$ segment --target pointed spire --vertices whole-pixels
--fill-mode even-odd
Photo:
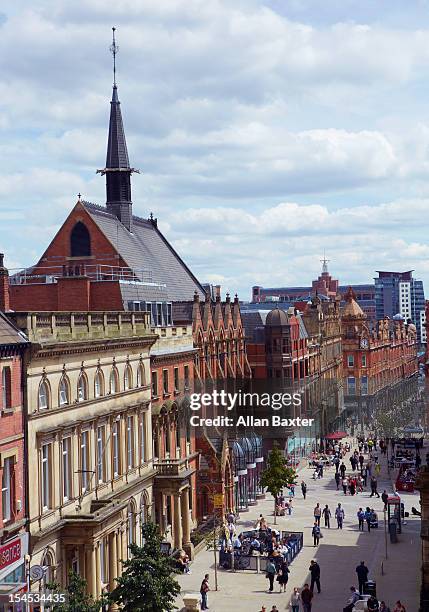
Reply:
[[[328,263],[330,261],[326,259],[326,254],[324,249],[324,255],[322,260],[320,260],[322,264],[322,274],[328,274]]]
[[[96,171],[106,176],[106,206],[109,212],[115,215],[128,230],[132,232],[131,174],[139,171],[130,167],[125,135],[116,81],[116,58],[119,48],[116,43],[115,32],[117,28],[112,28],[113,34],[113,40],[110,50],[113,56],[113,89],[111,102],[107,151],[105,169]]]

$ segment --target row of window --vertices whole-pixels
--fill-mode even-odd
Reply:
[[[12,385],[11,368],[8,366],[3,366],[1,373],[1,404],[0,408],[3,410],[12,407]]]
[[[115,365],[110,369],[107,391],[106,388],[104,374],[101,368],[97,369],[94,377],[93,386],[93,398],[99,398],[107,394],[115,394],[122,390],[126,391],[134,388],[134,382],[133,371],[131,365],[127,364],[124,371],[122,388],[121,388],[119,372]],[[38,398],[38,405],[39,409],[46,409],[52,407],[52,396],[50,384],[48,379],[45,375],[39,385]],[[63,406],[71,403],[71,387],[69,379],[65,372],[61,378],[58,389],[58,406]],[[88,400],[90,396],[90,386],[86,372],[83,369],[78,377],[76,401],[80,402]],[[137,368],[136,377],[136,383],[135,387],[140,387],[146,385],[144,365],[140,363]]]
[[[128,301],[128,310],[133,311],[141,311],[150,313],[151,321],[151,326],[170,326],[173,324],[172,317],[172,304],[165,302],[156,302],[134,301]]]
[[[347,363],[348,367],[354,367],[355,363],[355,356],[352,354],[351,354],[347,356]],[[367,358],[366,354],[362,354],[361,357],[361,366],[363,367],[367,367]]]
[[[125,435],[121,436],[121,419],[114,420],[109,429],[106,424],[99,424],[93,431],[89,428],[81,432],[79,436],[64,436],[60,443],[61,463],[60,468],[61,504],[93,490],[97,486],[116,478],[147,461],[146,436],[146,415],[142,412],[137,419],[135,414],[126,416],[124,421]],[[54,505],[54,442],[48,442],[41,445],[40,452],[41,470],[41,500],[42,510],[52,509]],[[73,464],[73,444],[78,444],[78,465]],[[79,475],[78,491],[74,489],[75,484],[74,473]],[[125,466],[122,454],[122,443],[125,443]]]
[[[347,377],[347,390],[349,395],[356,395],[357,388],[356,381],[355,377]],[[365,376],[360,378],[360,395],[368,395],[368,378]]]
[[[171,388],[169,371],[165,368],[162,372],[162,394],[167,395],[172,392],[177,393],[181,391],[180,387],[179,368],[174,366],[173,377],[173,388]],[[158,375],[158,371],[152,371],[151,377],[152,389],[152,396],[155,398],[159,397]],[[189,390],[190,386],[189,371],[189,365],[184,365],[184,390]]]

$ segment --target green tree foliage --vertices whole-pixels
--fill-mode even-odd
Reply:
[[[276,443],[268,455],[267,466],[262,472],[260,478],[260,486],[269,491],[274,496],[274,521],[276,524],[276,510],[275,499],[277,495],[279,495],[283,488],[295,484],[296,478],[296,473],[294,469],[288,467],[284,455]]]
[[[62,603],[54,604],[52,608],[53,612],[99,612],[108,601],[105,597],[95,600],[86,592],[86,581],[79,575],[71,571],[69,575],[68,585],[66,591],[66,602]],[[60,593],[61,590],[58,584],[48,584],[47,587],[54,593]]]
[[[173,574],[178,572],[177,564],[175,560],[161,553],[161,539],[158,528],[152,523],[144,524],[142,529],[144,544],[140,547],[134,544],[130,546],[130,559],[123,562],[123,575],[117,579],[117,586],[110,594],[110,600],[120,606],[124,612],[165,612],[177,609],[173,602],[180,591],[180,587]]]

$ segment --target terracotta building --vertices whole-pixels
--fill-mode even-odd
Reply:
[[[383,400],[382,391],[416,375],[418,367],[417,358],[417,344],[416,327],[412,323],[406,324],[401,319],[391,320],[387,318],[372,324],[357,302],[353,290],[349,288],[342,314],[343,367],[344,375],[344,392],[349,410],[357,414],[362,428],[366,419],[369,419],[375,407],[380,408]]]
[[[153,462],[149,350],[157,338],[152,334],[148,313],[100,312],[8,313],[8,319],[27,336],[32,348],[26,354],[24,367],[27,421],[28,516],[31,541],[29,553],[31,565],[40,565],[46,569],[43,578],[32,585],[33,590],[44,590],[47,582],[55,581],[65,587],[69,570],[74,570],[86,578],[89,593],[97,597],[103,589],[111,589],[122,568],[120,560],[128,557],[128,544],[141,541],[141,524],[154,516],[153,494],[155,471]]]
[[[7,603],[9,595],[22,589],[26,583],[26,574],[25,557],[28,552],[28,535],[26,531],[27,491],[26,468],[27,464],[25,442],[25,418],[23,402],[23,389],[22,372],[23,356],[29,345],[25,336],[9,321],[4,313],[0,311],[0,477],[1,481],[0,532],[0,608]],[[8,275],[3,266],[2,255],[0,255],[0,276]],[[2,310],[8,305],[2,302]]]

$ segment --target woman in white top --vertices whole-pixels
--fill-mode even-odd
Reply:
[[[301,597],[300,594],[299,590],[296,586],[291,596],[290,605],[292,612],[299,612],[300,608]]]

